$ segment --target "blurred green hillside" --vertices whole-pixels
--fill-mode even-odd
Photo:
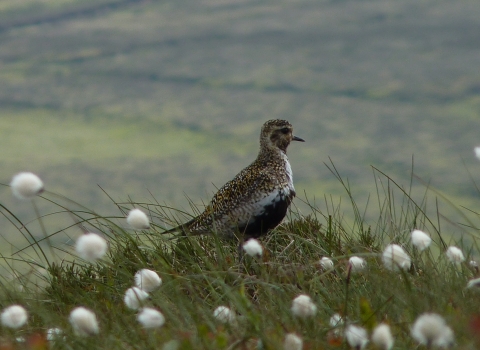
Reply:
[[[164,1],[2,0],[0,7],[0,181],[7,184],[15,172],[27,170],[39,173],[49,190],[60,193],[105,214],[116,209],[97,184],[116,200],[154,201],[188,209],[186,195],[199,205],[208,200],[212,193],[256,157],[260,125],[268,119],[283,118],[292,122],[296,133],[308,142],[290,146],[289,154],[299,197],[316,198],[321,211],[323,197],[344,195],[340,185],[324,164],[331,158],[342,175],[348,179],[359,202],[366,203],[368,195],[376,191],[371,164],[408,187],[414,157],[414,173],[464,206],[476,211],[478,195],[468,173],[478,181],[480,168],[472,149],[479,144],[480,98],[480,3],[476,0],[367,0],[229,1],[203,0]],[[34,217],[32,208],[11,198],[8,187],[0,188],[0,202],[25,217]],[[415,181],[412,195],[422,198],[426,187]]]

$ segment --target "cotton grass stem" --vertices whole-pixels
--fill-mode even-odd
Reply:
[[[31,201],[33,207],[40,226],[43,236],[46,241],[49,248],[52,259],[55,257],[54,251],[49,237],[46,230],[41,216],[35,200],[34,199]],[[46,261],[46,263],[50,268],[50,262],[45,253],[41,247],[39,243],[37,243],[37,245],[41,251]]]

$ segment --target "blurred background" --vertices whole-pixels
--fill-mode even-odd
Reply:
[[[160,202],[189,211],[187,196],[199,205],[209,200],[214,191],[257,157],[259,129],[266,119],[286,118],[294,125],[295,133],[308,142],[290,145],[289,154],[299,199],[315,200],[320,211],[325,209],[325,198],[345,198],[345,192],[324,163],[332,161],[351,188],[360,205],[366,205],[369,195],[376,197],[376,183],[371,166],[377,167],[408,189],[412,172],[458,204],[477,211],[479,194],[472,180],[479,180],[480,164],[472,149],[480,144],[480,2],[476,0],[302,0],[291,1],[193,0],[174,1],[80,0],[0,0],[0,182],[7,184],[18,171],[35,171],[44,181],[48,190],[59,193],[103,214],[119,213],[100,187],[116,201]],[[14,199],[8,187],[0,187],[0,202],[26,221],[36,219],[32,206]],[[3,248],[13,251],[26,240],[2,217]],[[427,190],[424,184],[414,179],[412,194],[421,199]],[[454,223],[456,213],[444,204],[442,208]],[[31,231],[41,236],[38,222],[32,220]],[[39,206],[43,214],[53,211],[45,202]],[[305,216],[311,212],[298,200],[297,205]],[[370,198],[373,211],[379,206]],[[56,225],[67,225],[69,218]]]

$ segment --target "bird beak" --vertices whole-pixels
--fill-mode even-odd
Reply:
[[[292,140],[295,141],[305,142],[305,140],[299,137],[295,136],[293,136]]]

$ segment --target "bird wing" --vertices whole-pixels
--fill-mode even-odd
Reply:
[[[276,184],[272,178],[265,171],[251,172],[248,168],[241,172],[232,180],[226,183],[214,196],[211,203],[212,211],[214,215],[228,215],[231,211],[244,205],[259,202],[275,190]]]
[[[274,207],[281,208],[285,211],[295,194],[294,190],[289,187],[288,179],[281,181],[278,177],[268,172],[268,168],[255,162],[248,167],[244,169],[218,190],[210,203],[200,215],[185,223],[166,232],[178,231],[195,235],[209,233],[213,230],[217,230],[229,237],[235,230],[252,226],[254,218],[263,216],[266,210]],[[284,212],[279,220],[283,219]],[[279,223],[275,221],[274,226]]]
[[[188,226],[189,230],[193,233],[205,233],[212,230],[214,223],[220,225],[224,222],[237,220],[238,224],[243,225],[242,218],[242,211],[255,209],[252,207],[257,207],[256,203],[261,203],[263,199],[267,198],[275,189],[275,183],[269,175],[263,171],[253,171],[248,167],[243,170],[233,179],[220,188],[213,198],[211,202],[206,208],[204,212],[190,222]]]

